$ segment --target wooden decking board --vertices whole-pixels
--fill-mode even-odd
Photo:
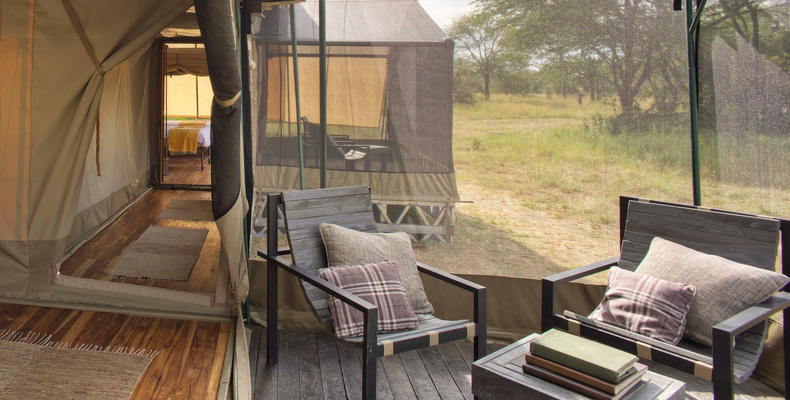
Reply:
[[[320,367],[315,336],[297,335],[297,347],[299,350],[299,383],[301,390],[301,399],[314,399],[321,398],[323,392],[322,388]]]
[[[438,352],[450,374],[453,380],[463,396],[467,400],[472,400],[473,396],[471,390],[471,376],[470,369],[460,353],[455,343],[447,343],[438,346]]]
[[[208,156],[204,160],[204,170],[200,169],[200,159],[195,156],[177,156],[175,157],[170,157],[168,161],[168,174],[163,177],[163,183],[168,184],[197,185],[211,185],[211,165],[208,161]]]
[[[143,374],[131,399],[196,398],[216,398],[230,328],[228,324],[156,318],[88,311],[81,311],[0,303],[0,329],[41,332],[53,335],[52,340],[103,346],[119,346],[137,349],[151,349],[160,351]]]
[[[418,351],[402,352],[400,356],[407,374],[414,390],[419,400],[442,400],[436,388],[426,367],[423,363]]]
[[[433,347],[429,347],[418,351],[429,374],[442,400],[463,400],[464,398],[459,388],[456,384],[445,364],[437,348]]]
[[[354,398],[362,394],[362,379],[361,356],[361,349],[344,342],[336,342],[346,393],[349,398]]]
[[[277,398],[286,398],[297,399],[301,397],[301,392],[299,384],[299,349],[297,346],[296,335],[289,335],[285,334],[280,336],[280,350],[278,363],[277,388]]]
[[[251,353],[254,399],[284,400],[297,398],[338,399],[359,399],[361,395],[361,348],[336,341],[323,333],[288,331],[280,331],[280,359],[278,364],[269,367],[266,362],[266,333],[264,327],[254,326],[252,330],[251,345],[257,343],[257,356]],[[473,351],[472,343],[468,341],[458,341],[429,348],[397,354],[379,359],[377,367],[377,398],[398,400],[431,399],[473,399],[471,392],[470,369]],[[322,393],[311,392],[313,397],[306,397],[304,386],[299,392],[278,391],[278,372],[282,372],[283,361],[296,358],[303,367],[310,359],[316,365],[320,376]],[[687,400],[713,400],[711,384],[657,363],[648,363],[651,370],[687,382]],[[761,382],[751,379],[742,385],[736,385],[736,400],[778,400],[784,398]],[[294,349],[291,343],[316,343],[314,349],[311,345]],[[488,353],[498,350],[503,345],[489,344]],[[293,337],[304,337],[294,342]],[[316,351],[316,356],[310,355],[310,351]],[[517,374],[523,373],[518,370],[510,372]],[[291,371],[298,376],[301,371]],[[286,352],[293,353],[289,357]]]
[[[336,341],[326,335],[316,335],[317,349],[321,373],[322,389],[326,399],[338,400],[346,398],[345,388],[341,369],[339,359]]]
[[[216,290],[221,240],[215,222],[211,221],[189,221],[158,219],[157,217],[172,199],[210,200],[210,192],[162,190],[151,190],[109,225],[83,245],[64,261],[60,269],[61,274],[74,277],[117,282],[171,289],[196,293],[214,294]],[[190,229],[207,229],[208,233],[202,247],[198,258],[187,281],[142,280],[136,279],[113,279],[107,274],[126,250],[152,225],[166,227]]]
[[[383,358],[378,362],[383,366],[387,380],[393,393],[393,397],[397,400],[416,400],[417,397],[412,388],[408,377],[399,355],[395,355]]]

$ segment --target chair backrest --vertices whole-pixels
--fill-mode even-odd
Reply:
[[[621,243],[620,268],[634,270],[645,256],[653,238],[658,236],[704,253],[716,255],[738,262],[765,269],[774,270],[776,265],[776,258],[780,237],[780,220],[738,213],[706,209],[690,206],[640,200],[630,200],[628,204],[624,230]]]
[[[330,223],[365,232],[375,232],[376,229],[369,186],[356,186],[286,192],[282,193],[282,201],[286,230],[293,260],[301,269],[315,273],[319,269],[327,266],[326,252],[319,230],[319,223]],[[306,282],[301,282],[306,297],[316,315],[322,323],[331,328],[332,323],[327,294]]]

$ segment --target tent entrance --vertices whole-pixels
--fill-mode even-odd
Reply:
[[[164,187],[177,188],[192,188],[211,189],[211,153],[212,149],[211,120],[211,108],[213,93],[208,75],[205,50],[200,38],[181,38],[161,41],[163,66],[161,78],[162,96],[160,116],[162,122],[163,134],[158,142],[159,152],[159,181]]]

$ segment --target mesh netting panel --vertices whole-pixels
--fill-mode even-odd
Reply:
[[[703,202],[736,210],[787,217],[790,206],[790,165],[787,161],[790,152],[790,41],[788,5],[786,1],[742,1],[716,2],[709,6],[702,21],[702,39],[700,43],[702,132],[710,138],[703,142],[702,156],[707,158],[708,170],[703,169]]]

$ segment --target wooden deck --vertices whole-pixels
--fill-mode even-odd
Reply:
[[[251,337],[250,356],[254,399],[356,399],[361,397],[361,353],[358,347],[336,341],[323,333],[280,331],[280,358],[275,366],[266,366],[266,339],[265,328],[255,326]],[[377,399],[472,399],[470,366],[472,361],[472,343],[468,341],[460,341],[408,352],[379,359],[377,377]]]
[[[196,185],[211,185],[211,165],[208,161],[208,158],[204,159],[204,170],[200,169],[200,159],[194,156],[177,156],[169,158],[168,163],[168,170],[166,175],[164,175],[162,183],[167,184]]]
[[[266,360],[266,338],[265,327],[254,326],[250,344],[250,358],[253,383],[253,399],[361,399],[361,353],[358,347],[336,341],[326,334],[300,331],[280,331],[280,358],[276,365],[268,366]],[[411,351],[379,359],[377,374],[377,399],[427,399],[438,400],[457,399],[472,400],[471,383],[472,343],[468,341],[460,341],[429,348]],[[686,400],[713,400],[711,383],[655,363],[648,363],[651,370],[687,382]],[[736,400],[779,400],[783,398],[780,394],[755,379],[751,379],[742,385],[736,385]],[[488,344],[489,354],[503,346]]]
[[[214,221],[187,221],[161,220],[156,218],[173,198],[210,200],[210,193],[201,191],[152,190],[107,227],[86,243],[61,264],[60,274],[76,277],[157,287],[199,293],[214,294],[217,282],[220,248],[220,236]],[[122,255],[145,231],[151,225],[170,227],[193,228],[201,228],[208,229],[208,234],[188,281],[145,280],[112,278],[107,274]]]
[[[131,400],[153,399],[215,399],[219,385],[229,333],[229,324],[145,317],[98,312],[5,304],[0,304],[0,329],[41,332],[53,335],[53,340],[104,346],[109,345],[151,349],[160,351],[148,367],[138,383]]]

